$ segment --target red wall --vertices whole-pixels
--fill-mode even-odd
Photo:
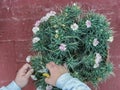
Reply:
[[[27,55],[31,54],[30,48],[31,46],[32,30],[31,32],[32,27],[36,20],[38,20],[43,15],[47,12],[51,10],[56,10],[56,9],[64,6],[73,2],[78,2],[83,8],[88,9],[92,9],[107,16],[108,20],[109,18],[111,22],[111,27],[113,27],[115,34],[114,33],[115,38],[114,42],[111,45],[110,52],[110,56],[111,60],[113,63],[115,68],[114,70],[115,76],[108,79],[106,81],[99,85],[99,86],[98,90],[120,90],[120,84],[119,86],[120,80],[120,55],[120,30],[119,32],[120,24],[120,0],[0,0],[0,86],[7,85],[10,81],[14,79],[15,76],[18,69],[25,63],[25,59]],[[33,84],[33,81],[31,80],[28,86],[22,90],[35,90],[35,88]],[[94,90],[96,89],[91,89]]]

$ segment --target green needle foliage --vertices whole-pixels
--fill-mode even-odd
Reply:
[[[33,46],[32,50],[38,53],[32,57],[31,62],[32,66],[34,70],[34,74],[37,79],[36,82],[36,86],[42,88],[41,90],[46,90],[45,89],[47,85],[44,81],[45,77],[42,75],[45,71],[45,67],[48,62],[52,61],[56,63],[57,64],[62,64],[60,65],[66,64],[72,76],[80,79],[81,81],[86,82],[90,82],[94,85],[96,86],[100,82],[108,78],[113,71],[113,66],[108,57],[109,55],[108,48],[109,50],[109,42],[112,42],[113,38],[113,33],[110,27],[110,24],[104,15],[99,14],[91,11],[85,12],[84,13],[80,7],[76,5],[72,5],[70,6],[66,6],[61,12],[57,14],[53,11],[52,11],[35,23],[39,25],[34,25],[33,34],[34,32],[33,39]],[[53,90],[60,90],[59,88],[53,87]],[[37,38],[37,39],[34,38],[38,37]]]

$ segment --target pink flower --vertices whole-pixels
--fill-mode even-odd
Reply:
[[[99,64],[102,60],[102,56],[98,53],[96,53],[95,62],[95,63],[93,67],[94,68],[100,67],[99,66]]]
[[[86,23],[87,28],[91,27],[91,21],[87,20]]]
[[[40,24],[40,20],[37,20],[35,24],[35,27],[38,27]]]
[[[98,64],[102,61],[102,58],[100,54],[98,53],[96,53],[95,63]]]
[[[66,50],[66,46],[63,42],[62,44],[60,44],[59,48],[61,51],[65,51]]]
[[[97,46],[99,43],[99,42],[96,37],[93,41],[93,46]]]
[[[51,85],[47,85],[46,88],[46,90],[52,90],[53,87]]]

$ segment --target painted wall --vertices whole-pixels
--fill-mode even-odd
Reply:
[[[99,85],[98,90],[120,90],[120,84],[119,86],[120,80],[120,38],[120,29],[119,31],[120,25],[120,0],[0,0],[0,87],[4,85],[7,85],[10,81],[14,79],[17,71],[25,62],[25,59],[27,55],[31,54],[30,48],[31,48],[32,31],[31,30],[36,20],[37,20],[47,13],[48,11],[53,10],[57,11],[59,7],[60,8],[63,7],[68,4],[70,4],[74,2],[78,2],[79,5],[86,9],[92,9],[102,14],[106,15],[109,20],[110,18],[111,24],[111,28],[112,26],[115,32],[114,36],[115,36],[114,41],[110,46],[110,56],[111,60],[113,63],[115,68],[114,70],[115,76],[108,79],[106,81]],[[22,90],[35,90],[34,82],[32,80],[28,83],[30,84]],[[89,86],[93,89],[91,90],[96,90],[91,87],[93,86]]]

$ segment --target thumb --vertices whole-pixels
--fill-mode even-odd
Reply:
[[[68,73],[69,71],[68,67],[66,63],[63,64],[64,67],[67,71]]]
[[[30,77],[34,70],[32,69],[30,69],[26,74],[25,76],[28,78]]]

